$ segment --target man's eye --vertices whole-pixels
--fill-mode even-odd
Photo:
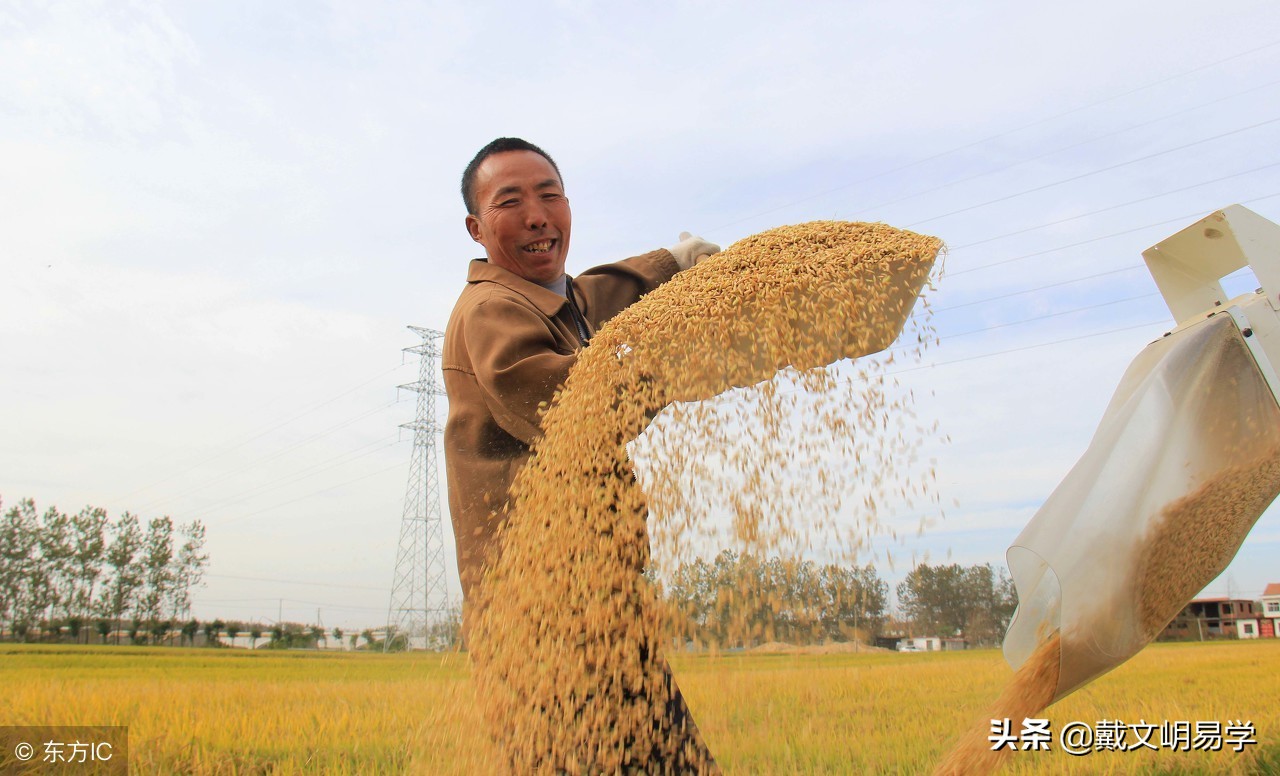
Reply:
[[[513,206],[519,203],[519,199],[507,199],[499,202],[499,207],[508,207]]]
[[[562,196],[558,193],[546,193],[542,195],[542,199],[549,201],[559,200]]]

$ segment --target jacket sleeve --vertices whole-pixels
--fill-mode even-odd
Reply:
[[[537,311],[501,297],[492,297],[479,303],[468,321],[463,334],[467,350],[471,354],[475,377],[486,404],[497,424],[510,435],[529,445],[542,435],[539,422],[540,404],[549,403],[557,389],[564,383],[577,355],[558,349],[552,331]]]
[[[575,285],[580,289],[586,300],[585,314],[594,326],[599,326],[652,290],[673,277],[680,269],[673,256],[667,249],[660,249],[642,255],[587,270],[574,278]]]

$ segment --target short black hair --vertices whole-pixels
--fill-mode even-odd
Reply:
[[[530,151],[538,154],[549,162],[563,184],[563,178],[555,162],[548,153],[537,146],[520,138],[500,137],[487,144],[477,153],[464,170],[461,182],[461,192],[468,214],[475,215],[477,210],[474,198],[474,181],[476,172],[481,164],[490,156],[500,153],[512,151]]]

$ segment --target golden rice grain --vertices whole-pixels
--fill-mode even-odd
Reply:
[[[1226,469],[1191,494],[1175,502],[1163,511],[1161,521],[1152,532],[1141,555],[1141,562],[1137,573],[1142,631],[1146,639],[1154,638],[1207,582],[1219,574],[1235,554],[1256,520],[1280,492],[1280,447],[1275,447],[1254,460]]]
[[[841,382],[820,367],[883,349],[897,337],[941,246],[939,240],[875,224],[818,222],[776,229],[743,240],[666,283],[600,328],[541,421],[544,434],[514,484],[501,535],[502,550],[481,585],[471,646],[480,705],[513,770],[582,773],[710,771],[705,752],[692,728],[673,729],[665,712],[673,694],[659,646],[665,642],[664,614],[656,587],[642,576],[651,563],[647,499],[633,474],[627,447],[663,408],[675,403],[672,426],[686,435],[650,458],[645,484],[665,541],[685,547],[707,513],[681,492],[682,477],[692,469],[714,479],[714,469],[727,467],[734,480],[734,530],[741,541],[758,546],[806,538],[783,506],[804,494],[778,493],[767,468],[795,456],[777,441],[777,434],[796,406],[839,436],[858,428],[893,428],[883,417],[905,402],[891,398],[860,408],[804,405],[805,392],[765,386],[750,419],[761,444],[750,456],[725,456],[720,442],[731,429],[742,431],[742,417],[706,400],[733,387],[753,386],[790,367],[798,388],[831,388]],[[862,495],[870,511],[889,494],[921,488],[881,475]],[[895,431],[879,444],[884,448],[910,448],[909,435]]]

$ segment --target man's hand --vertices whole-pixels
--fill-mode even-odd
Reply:
[[[686,270],[708,256],[721,251],[720,247],[688,232],[682,232],[679,236],[680,242],[669,249],[675,258],[681,270]]]

